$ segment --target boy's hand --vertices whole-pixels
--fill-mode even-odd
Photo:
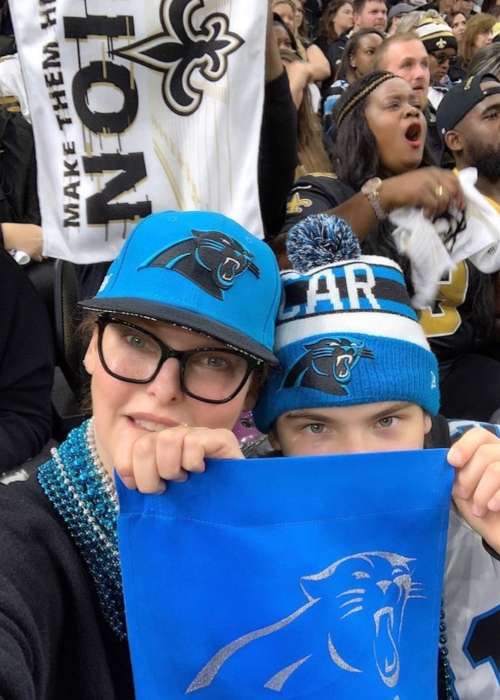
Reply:
[[[472,528],[477,531],[494,550],[500,553],[500,439],[483,428],[474,428],[461,437],[449,450],[448,462],[457,469],[453,491],[454,503],[461,514]]]
[[[166,481],[182,482],[187,480],[189,472],[204,472],[206,458],[244,458],[235,435],[231,431],[224,429],[213,429],[179,426],[172,428],[167,428],[158,432],[150,432],[137,439],[133,445],[128,465],[116,468],[127,488],[135,488],[145,494],[160,493],[166,489]]]

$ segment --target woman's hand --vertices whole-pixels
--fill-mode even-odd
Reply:
[[[434,167],[428,167],[385,179],[379,189],[380,203],[387,213],[401,207],[422,207],[426,216],[431,219],[445,212],[453,205],[459,209],[463,209],[465,204],[463,195],[458,178],[449,171]]]
[[[43,243],[43,233],[41,227],[33,224],[15,223],[2,223],[2,229],[4,240],[4,246],[6,250],[15,249],[27,253],[31,259],[38,261],[42,261]]]
[[[189,473],[202,473],[205,469],[205,458],[221,458],[240,459],[244,458],[235,435],[231,431],[224,429],[195,428],[184,426],[178,426],[155,432],[148,432],[137,439],[133,445],[128,464],[118,465],[115,468],[126,486],[147,494],[160,493],[166,489],[168,481],[182,482],[187,480]]]
[[[482,428],[474,428],[467,432],[453,445],[448,454],[448,462],[457,469],[453,491],[453,497],[455,505],[468,524],[496,551],[500,554],[500,440],[490,432]]]

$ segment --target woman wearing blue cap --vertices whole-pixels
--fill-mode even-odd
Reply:
[[[237,441],[230,432],[244,407],[251,407],[254,390],[265,364],[273,362],[274,325],[281,294],[276,260],[268,247],[230,219],[218,214],[165,212],[145,219],[128,239],[95,298],[81,304],[95,314],[85,365],[91,377],[93,418],[77,428],[36,472],[20,471],[0,485],[0,697],[16,700],[91,699],[108,700],[134,698],[124,618],[116,530],[117,505],[113,476],[114,468],[128,485],[149,493],[164,489],[164,479],[185,479],[188,472],[202,469],[205,456],[240,457]]]

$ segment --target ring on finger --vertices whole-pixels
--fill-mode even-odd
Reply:
[[[444,193],[444,189],[442,185],[440,184],[435,186],[435,194],[438,199],[441,199]]]

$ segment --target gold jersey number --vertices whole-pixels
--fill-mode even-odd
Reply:
[[[465,301],[469,284],[469,270],[467,264],[464,260],[458,264],[440,283],[437,296],[433,306],[424,307],[419,313],[419,319],[427,337],[435,337],[453,335],[461,325],[462,319],[458,307]]]

